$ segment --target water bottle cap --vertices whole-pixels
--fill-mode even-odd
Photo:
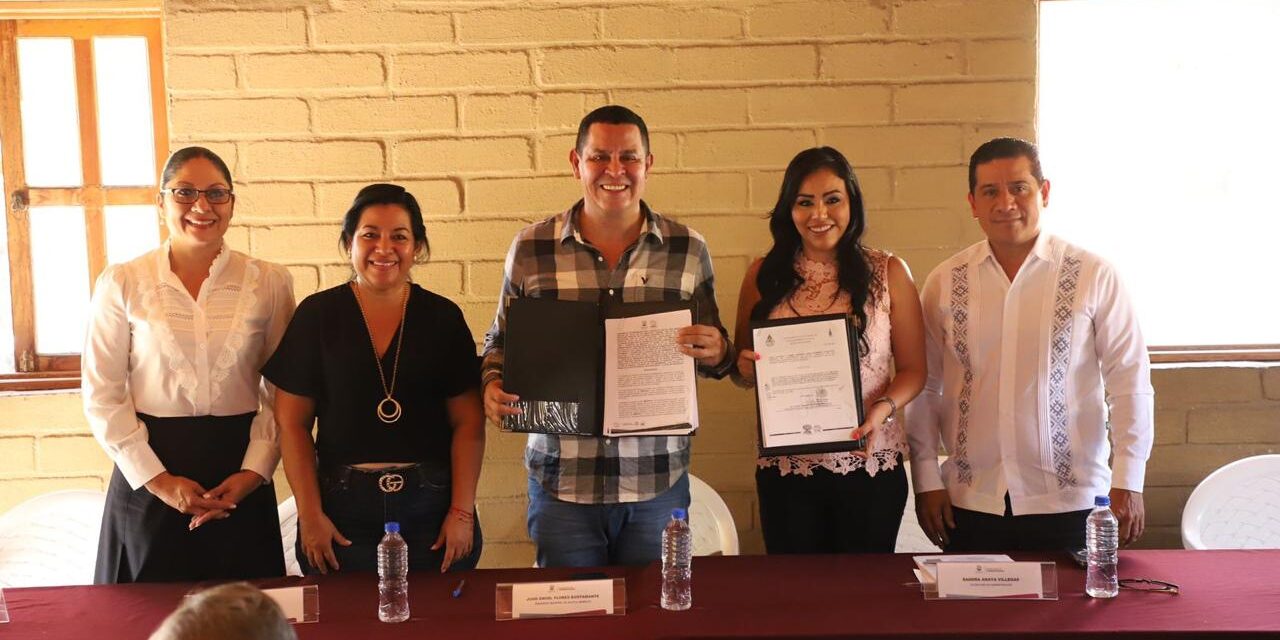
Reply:
[[[676,508],[672,510],[672,519],[683,520],[687,520],[687,511],[682,508]]]
[[[399,533],[400,529],[399,523],[395,521],[390,521],[385,523],[384,528],[385,533]]]
[[[1101,507],[1110,505],[1110,501],[1109,496],[1102,495],[1095,497],[1095,507]]]

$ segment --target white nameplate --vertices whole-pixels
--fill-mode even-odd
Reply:
[[[1044,597],[1041,562],[946,562],[937,564],[938,598],[1023,598],[1040,599]]]
[[[614,611],[614,579],[597,579],[556,582],[516,583],[512,585],[512,618],[527,618],[578,615],[608,615]]]
[[[292,623],[312,623],[318,621],[318,585],[305,585],[291,587],[267,589],[262,591],[279,605],[286,619]]]

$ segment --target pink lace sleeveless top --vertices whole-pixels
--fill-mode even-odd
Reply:
[[[883,395],[890,381],[892,365],[890,303],[887,287],[887,264],[891,254],[866,247],[865,253],[872,271],[871,294],[865,305],[867,324],[864,333],[869,349],[859,360],[864,408]],[[790,473],[811,476],[815,467],[822,467],[838,474],[847,474],[863,468],[873,477],[880,469],[894,469],[898,463],[898,454],[907,455],[907,447],[901,419],[888,427],[881,427],[876,434],[874,448],[865,459],[847,452],[822,454],[759,457],[757,463],[760,468],[777,467],[783,476]],[[769,314],[770,319],[837,313],[852,313],[850,293],[838,289],[836,265],[811,261],[801,255],[796,259],[796,270],[803,280],[789,298],[776,306]]]

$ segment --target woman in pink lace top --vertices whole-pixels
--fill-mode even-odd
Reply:
[[[779,197],[769,219],[774,246],[751,265],[743,281],[738,309],[735,342],[740,348],[736,381],[745,386],[754,386],[756,354],[753,350],[749,321],[847,312],[862,334],[858,345],[865,420],[854,436],[867,436],[866,450],[838,453],[765,457],[758,458],[757,487],[765,545],[768,553],[892,552],[906,500],[907,482],[903,461],[907,451],[900,411],[924,386],[926,371],[924,335],[919,297],[907,266],[899,257],[860,244],[866,223],[862,194],[850,164],[838,150],[826,147],[804,150],[792,160],[785,173]]]

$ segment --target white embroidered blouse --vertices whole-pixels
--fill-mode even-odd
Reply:
[[[867,326],[864,332],[868,348],[859,361],[864,408],[883,395],[891,380],[892,360],[890,301],[887,286],[887,265],[891,254],[866,247],[865,254],[872,271],[871,294],[865,306]],[[877,430],[873,449],[865,459],[850,452],[760,457],[757,462],[759,468],[777,467],[781,475],[794,474],[811,476],[814,468],[820,467],[842,475],[865,468],[871,477],[883,469],[897,468],[899,454],[907,455],[906,441],[900,421]],[[796,268],[803,281],[786,301],[776,306],[769,314],[770,319],[837,313],[851,313],[852,306],[850,294],[839,289],[835,265],[811,261],[801,255],[797,257]]]
[[[258,372],[278,344],[295,307],[290,273],[281,266],[255,259],[225,247],[215,259],[195,300],[170,268],[168,243],[132,261],[108,267],[98,279],[92,299],[92,315],[82,358],[82,391],[86,416],[94,434],[134,490],[166,469],[149,445],[147,427],[135,414],[142,413],[159,417],[226,416],[256,412],[242,466],[270,480],[279,459],[278,432],[273,413],[273,392]]]

